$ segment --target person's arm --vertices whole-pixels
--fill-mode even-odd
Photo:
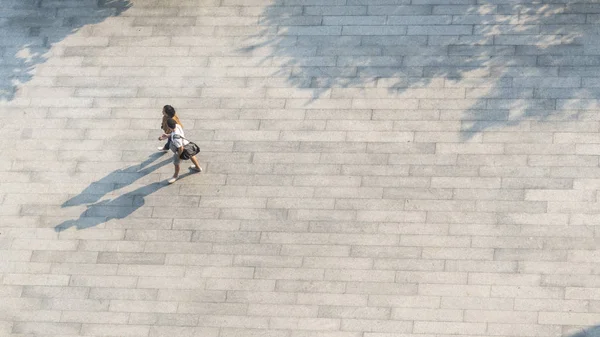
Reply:
[[[183,154],[184,148],[183,146],[179,146],[177,150],[178,156],[181,156],[182,152]]]

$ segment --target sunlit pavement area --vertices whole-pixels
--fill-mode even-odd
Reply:
[[[0,0],[0,129],[0,336],[225,337],[600,337],[600,319],[600,167],[600,3],[593,1],[355,0]],[[203,173],[193,174],[183,165],[183,177],[171,186],[165,181],[173,175],[172,155],[158,152],[162,106],[166,103],[175,107],[189,139],[199,144]]]

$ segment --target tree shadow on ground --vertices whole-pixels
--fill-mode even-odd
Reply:
[[[598,325],[583,330],[574,334],[568,337],[600,337],[600,325]]]
[[[94,227],[107,222],[113,219],[123,219],[129,216],[145,204],[145,198],[170,184],[165,181],[157,182],[141,187],[112,199],[99,201],[103,196],[118,188],[121,188],[132,184],[139,179],[166,165],[172,161],[171,157],[153,165],[149,166],[153,161],[163,155],[163,152],[151,155],[148,159],[139,165],[132,166],[128,168],[116,170],[98,181],[93,183],[78,195],[70,199],[61,206],[68,207],[79,205],[87,204],[87,209],[76,219],[65,221],[55,227],[55,232],[61,232],[70,228],[74,227],[78,230]],[[193,172],[180,175],[180,180],[193,173]],[[98,186],[110,186],[103,189]],[[98,193],[99,188],[104,193]]]
[[[0,57],[0,101],[11,101],[14,97],[18,87],[30,81],[35,74],[35,68],[48,60],[50,50],[54,44],[58,43],[87,25],[99,23],[110,17],[119,15],[132,6],[129,0],[91,0],[69,1],[29,0],[0,0]]]
[[[578,119],[581,113],[596,108],[600,73],[600,4],[589,1],[568,1],[564,4],[553,1],[522,1],[502,4],[458,5],[411,4],[407,1],[386,1],[384,5],[371,5],[365,0],[327,0],[317,5],[296,5],[288,0],[277,0],[262,12],[259,24],[265,27],[262,33],[247,39],[240,51],[261,58],[262,65],[279,67],[280,71],[273,75],[296,87],[312,91],[312,99],[335,98],[335,88],[363,88],[365,92],[387,89],[384,97],[411,100],[425,98],[418,102],[418,110],[436,110],[448,115],[460,114],[462,140],[467,141],[477,133],[491,128],[496,129],[518,125],[526,120]],[[410,107],[397,106],[399,110],[415,110],[414,104]]]

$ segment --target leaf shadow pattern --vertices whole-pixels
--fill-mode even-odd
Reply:
[[[583,330],[576,333],[568,337],[600,337],[600,325],[598,325]]]
[[[98,181],[91,184],[86,189],[76,196],[63,203],[62,207],[68,207],[86,204],[87,209],[80,215],[78,219],[67,220],[54,227],[56,232],[61,232],[70,228],[74,227],[78,230],[94,227],[107,222],[113,219],[123,219],[129,216],[145,204],[145,198],[170,184],[164,181],[156,182],[146,186],[143,186],[112,199],[99,201],[104,195],[115,190],[132,184],[139,179],[172,162],[170,158],[157,163],[153,165],[149,165],[154,161],[165,153],[157,153],[150,155],[148,159],[139,165],[132,166],[128,168],[116,170]],[[180,179],[192,174],[192,172],[180,175]],[[102,188],[102,186],[108,186],[108,188]]]
[[[258,24],[265,27],[262,32],[245,40],[239,52],[260,58],[259,65],[279,67],[273,76],[312,93],[312,100],[335,97],[335,88],[359,88],[365,91],[387,90],[385,98],[418,99],[418,110],[433,110],[453,116],[460,112],[460,141],[468,141],[475,135],[485,130],[517,127],[525,121],[574,120],[600,106],[596,99],[600,91],[592,78],[600,76],[600,36],[599,21],[600,5],[587,1],[551,1],[485,2],[469,5],[413,4],[407,1],[392,0],[374,4],[365,0],[326,0],[308,5],[298,1],[276,0],[263,11]]]
[[[132,6],[130,0],[85,0],[77,1],[25,0],[0,0],[0,8],[4,11],[0,15],[0,68],[0,102],[13,100],[18,87],[32,80],[37,66],[46,62],[50,57],[49,53],[52,46],[77,32],[85,26],[102,22],[109,17],[118,16]]]

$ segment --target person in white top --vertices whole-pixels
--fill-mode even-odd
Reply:
[[[171,132],[168,135],[167,133],[163,134],[159,137],[159,140],[170,139],[170,148],[174,153],[173,159],[173,163],[175,167],[175,171],[173,177],[167,181],[170,184],[174,183],[178,178],[180,169],[180,164],[181,160],[180,157],[184,150],[184,146],[190,142],[185,138],[183,130],[180,125],[179,126],[175,120],[171,118],[167,120],[167,126]],[[194,165],[189,168],[195,172],[203,172],[196,157],[192,156],[190,159]]]

